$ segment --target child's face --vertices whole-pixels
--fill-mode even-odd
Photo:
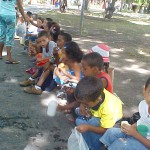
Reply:
[[[86,76],[96,76],[96,72],[95,74],[96,70],[96,67],[90,67],[86,61],[82,60],[81,62],[83,75]]]
[[[45,31],[46,25],[47,27],[47,22],[49,21],[45,20],[44,19],[43,26]]]
[[[26,14],[28,18],[29,16],[30,20],[33,20],[32,14],[30,17],[28,14]]]
[[[62,48],[62,57],[63,63],[69,67],[70,69],[72,62],[73,61],[69,59],[64,48]]]
[[[149,107],[150,107],[150,85],[148,85],[148,86],[145,91],[145,88],[144,90],[144,97]]]
[[[49,28],[47,24],[43,26],[45,31],[48,32],[49,32]]]
[[[62,35],[58,35],[57,44],[57,45],[60,49],[63,48],[65,43],[64,38]]]
[[[42,21],[39,19],[37,19],[37,24],[40,26],[42,26]]]
[[[41,36],[43,37],[38,38],[38,42],[41,47],[46,48],[48,44],[49,40],[49,38],[45,36]]]

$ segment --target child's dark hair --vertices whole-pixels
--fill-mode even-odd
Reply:
[[[67,55],[70,60],[75,61],[79,63],[80,63],[83,56],[83,53],[76,42],[70,41],[72,42],[67,42],[64,46],[65,51]]]
[[[59,35],[63,36],[65,42],[69,42],[72,41],[72,36],[68,33],[63,32],[65,31],[60,31],[60,34]]]
[[[50,18],[46,18],[46,19],[48,22],[52,22],[54,20]]]
[[[150,84],[150,76],[146,82],[145,87],[145,91],[147,89]]]
[[[33,14],[32,17],[34,21],[36,21],[38,17],[38,15],[37,14]]]
[[[48,21],[46,25],[48,27],[49,31],[52,26],[52,22],[50,22]]]
[[[38,17],[37,19],[41,20],[42,24],[44,22],[44,18],[42,17]]]
[[[48,39],[49,36],[47,32],[43,30],[38,33],[38,38],[42,37],[43,36],[47,37]]]
[[[77,85],[74,93],[76,100],[80,100],[80,101],[84,100],[89,101],[95,101],[103,94],[103,90],[104,90],[103,84],[101,80],[95,77],[91,76],[86,76],[88,77],[85,77],[79,81],[79,83]]]
[[[31,14],[33,13],[29,11],[26,13],[29,18],[31,18],[33,14]]]
[[[96,52],[92,52],[94,53],[89,53],[83,56],[82,60],[87,62],[87,64],[91,67],[98,67],[99,70],[103,70],[103,65],[104,65],[102,56],[98,53]]]
[[[50,34],[51,35],[54,42],[57,42],[58,36],[60,33],[60,27],[58,23],[54,22],[52,22]]]

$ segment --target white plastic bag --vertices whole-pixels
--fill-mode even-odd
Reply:
[[[25,22],[23,23],[18,22],[16,26],[16,35],[20,37],[24,37],[26,34],[26,23]]]
[[[75,127],[72,131],[72,132],[68,140],[68,150],[89,150],[89,149],[81,133],[76,130],[76,129]]]

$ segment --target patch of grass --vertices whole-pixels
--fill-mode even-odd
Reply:
[[[131,18],[125,17],[123,17],[115,15],[114,18],[110,19],[110,20],[102,18],[95,16],[96,17],[89,16],[85,16],[83,25],[82,36],[85,37],[90,36],[94,38],[99,39],[109,44],[112,44],[110,45],[116,47],[124,48],[126,53],[130,55],[138,57],[136,58],[141,60],[143,56],[144,58],[144,55],[139,55],[138,51],[139,47],[144,53],[149,54],[150,54],[150,49],[149,51],[150,43],[149,36],[145,36],[145,34],[150,35],[150,26],[148,25],[142,25],[134,24],[130,22]],[[70,11],[67,13],[52,12],[48,12],[45,14],[40,14],[44,17],[49,17],[53,19],[60,24],[62,28],[69,32],[73,35],[73,37],[79,36],[80,13],[81,12],[75,11]],[[136,20],[135,17],[134,20]],[[139,20],[138,18],[137,21]]]

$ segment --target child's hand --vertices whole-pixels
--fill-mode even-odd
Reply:
[[[63,111],[67,108],[66,107],[58,104],[57,109],[59,111]]]
[[[78,132],[83,133],[89,130],[90,126],[91,125],[86,124],[82,124],[76,127],[77,131],[80,131]]]
[[[79,113],[84,116],[88,116],[89,115],[86,109],[86,106],[82,104],[80,104],[79,109]]]
[[[129,124],[124,124],[121,126],[121,130],[125,133],[129,135],[134,136],[137,132],[135,127]]]
[[[53,50],[53,55],[57,55],[58,53],[58,47],[55,47]]]
[[[66,70],[63,68],[59,68],[59,69],[65,76],[67,74]]]
[[[78,83],[79,81],[75,79],[69,79],[69,82]]]
[[[64,76],[62,76],[59,78],[65,82],[69,81],[68,80],[68,77]]]
[[[42,58],[38,58],[37,57],[36,62],[39,62],[43,60]]]

